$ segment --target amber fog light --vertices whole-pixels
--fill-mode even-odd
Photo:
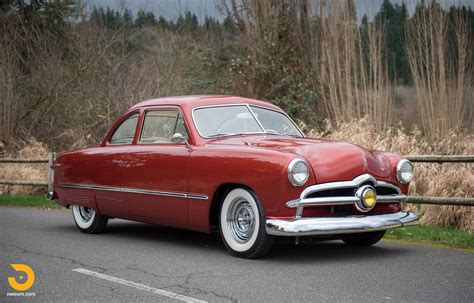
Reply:
[[[359,211],[363,212],[367,212],[374,208],[375,204],[376,206],[377,195],[375,189],[371,186],[367,185],[358,189],[356,193],[356,197],[360,200],[356,203],[356,207]]]

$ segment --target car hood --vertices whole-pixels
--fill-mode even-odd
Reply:
[[[302,156],[311,164],[318,183],[346,180],[351,180],[359,175],[367,173],[372,175],[377,178],[386,178],[390,176],[390,171],[391,165],[389,159],[385,156],[383,152],[377,151],[371,152],[359,146],[341,141],[337,141],[307,138],[299,138],[275,136],[239,136],[237,137],[225,137],[212,140],[207,144],[216,145],[236,145],[270,149]]]

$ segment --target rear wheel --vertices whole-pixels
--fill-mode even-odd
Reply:
[[[234,188],[227,193],[221,206],[220,213],[220,229],[222,238],[229,252],[235,256],[245,258],[257,258],[262,256],[268,252],[273,243],[273,237],[267,234],[265,230],[265,223],[266,219],[262,208],[257,197],[253,191],[242,188]]]
[[[73,217],[77,227],[84,233],[95,234],[103,232],[108,222],[108,217],[97,214],[94,209],[78,205],[72,205],[72,209]]]
[[[346,244],[353,246],[370,246],[375,244],[381,240],[385,233],[385,231],[378,231],[374,232],[370,232],[349,235],[342,237],[342,239]]]

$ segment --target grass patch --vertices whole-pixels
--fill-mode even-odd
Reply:
[[[453,228],[433,226],[427,226],[417,225],[419,226],[414,226],[394,229],[390,230],[385,234],[384,239],[389,240],[397,240],[407,242],[412,242],[437,246],[456,248],[474,250],[474,234],[468,232],[464,232]]]
[[[0,195],[0,206],[6,206],[27,207],[48,208],[55,209],[63,208],[55,202],[49,200],[42,196],[18,196],[4,195]]]

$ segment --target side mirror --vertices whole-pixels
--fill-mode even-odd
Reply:
[[[171,140],[173,143],[178,144],[182,144],[184,143],[187,148],[191,148],[191,147],[188,142],[186,138],[180,133],[176,133],[172,136]]]

